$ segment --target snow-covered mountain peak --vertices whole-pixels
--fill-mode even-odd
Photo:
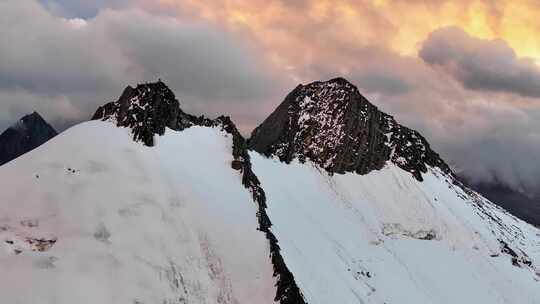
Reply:
[[[308,159],[318,164],[330,172],[340,173],[351,172],[366,174],[373,170],[380,170],[389,160],[401,168],[413,174],[418,180],[422,180],[422,173],[427,172],[427,166],[438,167],[446,173],[451,173],[447,164],[430,147],[427,141],[417,132],[401,125],[391,116],[382,112],[361,95],[358,89],[344,78],[336,78],[325,82],[319,81],[296,87],[285,99],[282,103],[260,126],[255,129],[249,142],[250,148],[268,156],[273,155],[288,163],[297,158],[302,162]]]

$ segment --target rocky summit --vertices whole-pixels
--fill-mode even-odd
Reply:
[[[36,112],[25,116],[16,123],[10,127],[0,135],[0,166],[36,148],[57,135],[57,132]]]
[[[118,101],[108,103],[98,108],[91,120],[112,120],[116,122],[117,126],[131,128],[133,131],[134,140],[144,142],[145,146],[154,146],[154,135],[164,135],[166,127],[175,130],[180,130],[193,124],[194,117],[185,113],[180,109],[180,105],[174,94],[162,81],[152,83],[140,84],[135,88],[129,86],[124,90]]]
[[[366,174],[373,170],[380,170],[388,160],[414,175],[415,179],[422,180],[422,173],[427,172],[427,166],[437,167],[446,173],[451,172],[447,164],[430,147],[426,139],[417,132],[399,124],[393,117],[382,112],[362,95],[354,85],[341,77],[323,82],[319,81],[296,87],[264,122],[254,130],[249,141],[249,148],[267,156],[275,156],[288,163],[295,159],[304,162],[307,158],[333,173],[355,172],[359,174]]]

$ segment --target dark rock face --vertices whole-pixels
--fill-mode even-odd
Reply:
[[[154,146],[154,135],[163,135],[166,127],[176,130],[180,130],[192,125],[191,121],[194,117],[183,112],[180,108],[179,103],[174,94],[163,82],[159,81],[158,82],[138,85],[135,89],[129,86],[125,89],[118,101],[109,103],[99,108],[91,119],[94,120],[113,120],[121,127],[128,127],[132,129],[134,140],[143,142],[149,146]]]
[[[38,147],[57,135],[57,132],[36,112],[25,116],[14,125],[9,128],[0,135],[0,166]]]
[[[163,135],[166,127],[178,131],[194,126],[217,127],[232,135],[233,142],[231,168],[241,173],[243,186],[252,193],[252,197],[258,208],[257,217],[260,231],[264,233],[270,244],[270,256],[273,266],[277,290],[275,300],[282,304],[306,304],[299,288],[296,284],[294,277],[287,267],[281,255],[277,239],[270,229],[272,224],[266,212],[266,196],[260,182],[252,169],[246,141],[242,136],[230,118],[226,116],[221,116],[215,119],[208,119],[203,116],[197,117],[183,112],[173,93],[163,82],[138,85],[136,89],[128,86],[118,101],[106,104],[98,109],[92,119],[97,120],[112,120],[119,126],[132,128],[134,141],[141,141],[148,146],[154,146],[154,135]]]
[[[423,173],[427,172],[427,166],[437,167],[446,173],[451,173],[450,167],[430,147],[427,141],[417,132],[401,125],[391,116],[380,111],[364,97],[359,92],[356,87],[343,78],[337,78],[324,82],[316,82],[306,85],[300,85],[292,91],[271,115],[259,126],[254,130],[249,141],[249,148],[268,156],[277,156],[280,160],[288,163],[296,158],[303,162],[308,159],[314,162],[333,173],[355,172],[359,174],[366,174],[373,170],[379,170],[389,160],[421,181]]]

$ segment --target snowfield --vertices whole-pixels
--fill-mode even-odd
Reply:
[[[149,148],[133,141],[129,130],[106,122],[93,121],[81,124],[68,130],[38,149],[0,168],[1,189],[0,194],[0,303],[127,303],[131,304],[154,303],[166,304],[181,303],[273,303],[275,290],[268,245],[263,233],[257,230],[257,207],[248,191],[242,186],[239,174],[230,168],[232,143],[227,134],[217,129],[196,127],[180,132],[169,130],[159,139],[158,148]]]
[[[240,173],[231,168],[232,136],[218,128],[195,126],[179,132],[167,129],[165,135],[155,138],[156,147],[148,147],[133,141],[130,129],[117,127],[110,122],[92,121],[71,128],[39,148],[0,168],[0,303],[89,303],[165,304],[218,303],[273,303],[276,292],[268,241],[258,227],[257,206],[248,190],[242,185]],[[286,164],[250,151],[252,168],[266,194],[267,212],[284,259],[307,303],[443,304],[448,303],[540,303],[540,231],[516,218],[472,192],[465,192],[438,169],[430,169],[422,182],[390,162],[381,170],[364,175],[353,174],[331,175],[310,162]]]
[[[449,183],[440,171],[433,169],[424,176],[424,182],[419,182],[409,173],[390,163],[383,169],[363,176],[351,173],[331,176],[309,163],[301,164],[295,161],[288,165],[251,152],[253,168],[267,194],[268,214],[274,225],[272,229],[279,241],[284,259],[293,274],[308,303],[540,303],[540,274],[535,271],[540,265],[540,231],[532,226],[514,218],[504,211],[479,197],[477,204],[460,188]],[[513,267],[511,255],[501,254],[500,239],[522,250],[532,262],[532,266]]]

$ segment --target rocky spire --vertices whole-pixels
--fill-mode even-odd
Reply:
[[[95,120],[110,120],[115,122],[118,126],[131,128],[133,132],[134,140],[144,142],[145,145],[154,146],[154,135],[164,135],[166,127],[175,130],[180,130],[193,125],[194,116],[189,115],[185,113],[180,109],[180,105],[173,92],[162,82],[159,81],[154,83],[139,84],[136,88],[128,86],[121,95],[118,101],[109,103],[103,106],[98,108],[92,119]]]
[[[323,82],[314,82],[307,85],[300,85],[293,90],[270,116],[258,127],[253,131],[249,144],[249,148],[268,156],[276,156],[286,163],[298,158],[302,162],[308,159],[314,162],[333,173],[355,172],[361,174],[366,174],[373,170],[381,169],[387,161],[391,161],[401,168],[413,174],[418,180],[422,180],[422,173],[427,172],[427,166],[438,167],[445,172],[451,173],[449,167],[430,147],[427,141],[417,132],[401,125],[391,116],[382,112],[361,95],[356,87],[343,78],[338,78]]]
[[[57,132],[36,112],[25,116],[1,134],[0,135],[0,165],[8,162],[36,148],[57,135]]]

